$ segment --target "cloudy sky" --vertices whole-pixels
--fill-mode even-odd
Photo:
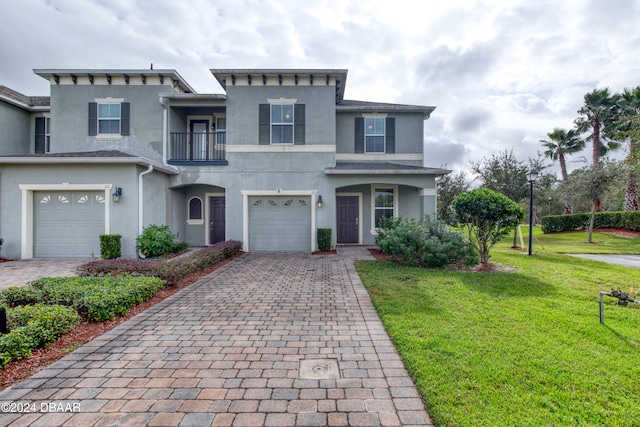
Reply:
[[[542,149],[539,140],[555,127],[571,128],[585,93],[607,86],[614,92],[640,85],[640,0],[393,0],[344,1],[340,0],[186,0],[0,0],[3,18],[0,28],[0,84],[28,95],[48,95],[48,82],[32,73],[35,68],[142,68],[175,68],[198,93],[223,93],[208,69],[217,68],[348,68],[345,99],[437,106],[436,110],[425,124],[425,165],[430,166],[448,165],[451,169],[468,169],[469,163],[511,147],[521,161],[534,156]]]

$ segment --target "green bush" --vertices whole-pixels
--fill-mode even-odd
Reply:
[[[242,243],[238,241],[225,241],[184,255],[176,258],[162,261],[154,260],[129,260],[125,259],[92,261],[76,268],[76,272],[82,276],[102,277],[106,275],[155,276],[165,281],[168,286],[175,285],[184,275],[205,269],[237,253],[242,247]]]
[[[0,367],[4,368],[10,362],[26,357],[31,354],[33,349],[47,346],[57,339],[71,330],[81,319],[74,309],[57,305],[52,306],[41,304],[30,306],[8,308],[7,313],[7,325],[11,331],[7,334],[0,336]]]
[[[143,233],[136,238],[137,243],[136,248],[144,257],[157,257],[180,252],[188,247],[188,243],[176,242],[176,236],[171,233],[169,226],[165,225],[151,225],[143,229]]]
[[[595,214],[594,225],[594,229],[605,228],[615,228],[624,229],[632,231],[640,231],[640,211],[619,211],[617,212],[599,212]],[[546,233],[570,231],[586,229],[590,218],[590,213],[578,213],[579,214],[545,216],[541,218],[542,231]]]
[[[332,228],[319,228],[317,231],[317,237],[318,249],[321,251],[328,251],[331,249],[332,239]]]
[[[115,259],[121,257],[121,235],[117,234],[103,234],[99,236],[100,241],[101,259]]]
[[[376,238],[376,243],[384,253],[390,255],[396,262],[410,266],[431,267],[441,267],[460,262],[467,264],[474,264],[478,262],[477,255],[469,240],[464,237],[462,233],[454,231],[444,223],[434,220],[430,216],[426,216],[421,220],[412,219],[406,220],[380,221],[383,227]]]
[[[60,305],[72,307],[84,318],[94,321],[104,321],[129,312],[130,308],[149,299],[160,289],[164,286],[164,281],[155,277],[130,277],[124,276],[108,277],[63,277],[38,279],[25,288],[32,291],[31,295],[39,295],[38,302],[50,305]],[[7,290],[9,295],[20,295],[13,287],[1,292],[3,296]],[[17,297],[12,301],[18,301]]]
[[[43,300],[42,292],[40,290],[27,286],[13,286],[0,291],[0,300],[9,307],[13,307],[34,304]]]

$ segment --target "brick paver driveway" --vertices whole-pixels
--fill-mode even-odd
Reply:
[[[213,425],[329,426],[431,425],[431,421],[399,357],[391,343],[350,260],[343,256],[314,256],[306,254],[265,254],[249,253],[91,342],[27,380],[0,393],[1,408],[0,425]],[[6,413],[11,409],[29,413]]]

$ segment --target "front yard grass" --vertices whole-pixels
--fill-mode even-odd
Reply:
[[[592,251],[597,245],[600,253],[640,253],[637,240],[601,234],[594,235],[598,245],[582,244],[584,233],[546,235],[537,234],[532,257],[508,249],[513,239],[507,238],[492,251],[491,261],[516,268],[512,273],[480,273],[404,267],[387,262],[359,261],[357,269],[388,332],[415,381],[437,426],[625,426],[640,425],[640,306],[619,307],[614,299],[607,299],[604,327],[598,321],[598,290],[640,288],[640,270],[569,257],[560,252]]]

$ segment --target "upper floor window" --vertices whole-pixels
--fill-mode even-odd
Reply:
[[[386,154],[395,154],[395,117],[386,117],[386,114],[378,114],[376,115],[365,115],[355,118],[355,153]]]
[[[121,103],[98,103],[97,119],[98,123],[98,134],[120,134],[121,120]]]
[[[278,104],[274,105],[271,105],[271,144],[293,144],[293,137],[294,111],[293,104]]]
[[[100,136],[129,135],[130,107],[130,103],[120,102],[114,102],[119,100],[108,98],[89,103],[89,122],[88,127],[90,136]]]
[[[36,154],[49,153],[50,151],[50,117],[35,117],[35,144],[34,151]]]
[[[365,152],[370,153],[385,153],[385,118],[365,118]]]
[[[305,105],[296,103],[294,101],[288,102],[284,101],[282,102],[273,102],[269,104],[260,104],[259,111],[259,143],[267,145],[270,144],[294,144],[298,145],[305,144]]]

